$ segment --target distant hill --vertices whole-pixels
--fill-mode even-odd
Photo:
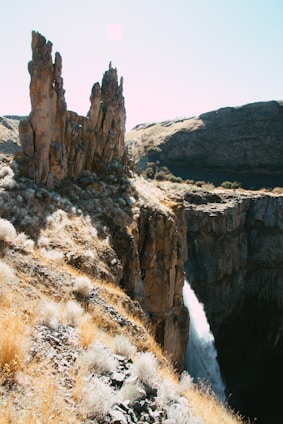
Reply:
[[[213,180],[220,173],[222,180],[231,173],[233,178],[250,180],[252,174],[264,176],[263,183],[272,177],[271,185],[278,185],[282,178],[283,162],[283,101],[270,101],[250,104],[235,108],[229,107],[206,113],[197,117],[147,124],[142,124],[135,127],[126,137],[128,149],[139,169],[145,169],[147,162],[159,160],[162,164],[168,166],[172,173],[187,178],[193,178],[192,169],[197,179]]]

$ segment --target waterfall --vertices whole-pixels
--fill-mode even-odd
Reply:
[[[219,367],[217,360],[217,354],[214,343],[214,338],[209,325],[204,311],[203,304],[201,304],[187,281],[185,281],[183,292],[185,306],[188,308],[190,316],[190,320],[189,343],[186,355],[186,369],[194,380],[201,379],[210,385],[213,391],[219,399],[224,403],[226,399],[225,392],[225,386],[222,380]]]

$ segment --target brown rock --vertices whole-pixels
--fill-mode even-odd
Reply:
[[[90,98],[91,105],[87,117],[81,116],[71,111],[67,111],[62,75],[62,59],[59,53],[55,53],[55,63],[52,62],[52,43],[48,41],[39,33],[32,32],[32,61],[27,65],[31,77],[30,92],[32,110],[28,118],[20,122],[19,133],[23,150],[23,154],[20,161],[25,175],[34,179],[38,183],[50,186],[57,184],[66,177],[78,176],[85,169],[94,171],[101,160],[106,163],[110,162],[114,159],[121,160],[125,157],[124,139],[125,131],[125,113],[122,78],[118,84],[117,70],[110,65],[103,78],[101,89],[99,83],[94,83]]]

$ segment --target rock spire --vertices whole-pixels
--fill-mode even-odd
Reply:
[[[68,111],[65,99],[65,91],[63,87],[62,68],[62,59],[60,53],[55,53],[54,64],[52,57],[52,43],[39,33],[32,31],[32,59],[27,66],[31,77],[30,86],[31,112],[28,118],[20,122],[19,133],[23,151],[21,162],[22,168],[25,175],[35,180],[36,183],[52,187],[66,177],[76,177],[84,170],[95,171],[101,162],[108,163],[115,159],[119,161],[125,161],[125,148],[124,143],[126,114],[125,110],[123,92],[123,80],[118,82],[117,70],[110,63],[109,68],[103,76],[102,85],[95,83],[92,88],[90,98],[91,105],[87,117],[81,116],[72,111]]]

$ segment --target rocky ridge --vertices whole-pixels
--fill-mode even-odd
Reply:
[[[62,68],[62,59],[60,54],[56,51],[54,64],[52,57],[52,43],[39,33],[32,31],[32,59],[29,63],[28,68],[31,77],[30,88],[30,94],[32,110],[28,118],[20,121],[19,130],[20,138],[23,151],[21,158],[22,172],[37,183],[52,186],[67,177],[78,176],[83,170],[96,171],[101,161],[108,163],[115,159],[120,160],[125,160],[124,138],[125,130],[125,110],[123,92],[123,78],[118,83],[117,70],[110,65],[103,78],[102,85],[95,83],[92,88],[90,99],[91,105],[87,117],[80,116],[72,111],[68,111],[65,99],[65,91],[63,87]]]
[[[127,143],[129,151],[138,167],[144,169],[146,162],[151,160],[147,153],[148,147],[159,147],[161,151],[157,158],[165,164],[183,165],[189,168],[216,170],[228,170],[273,173],[282,172],[283,152],[283,104],[279,101],[269,101],[250,104],[235,108],[229,107],[206,113],[197,117],[147,124],[140,124],[127,134]]]

